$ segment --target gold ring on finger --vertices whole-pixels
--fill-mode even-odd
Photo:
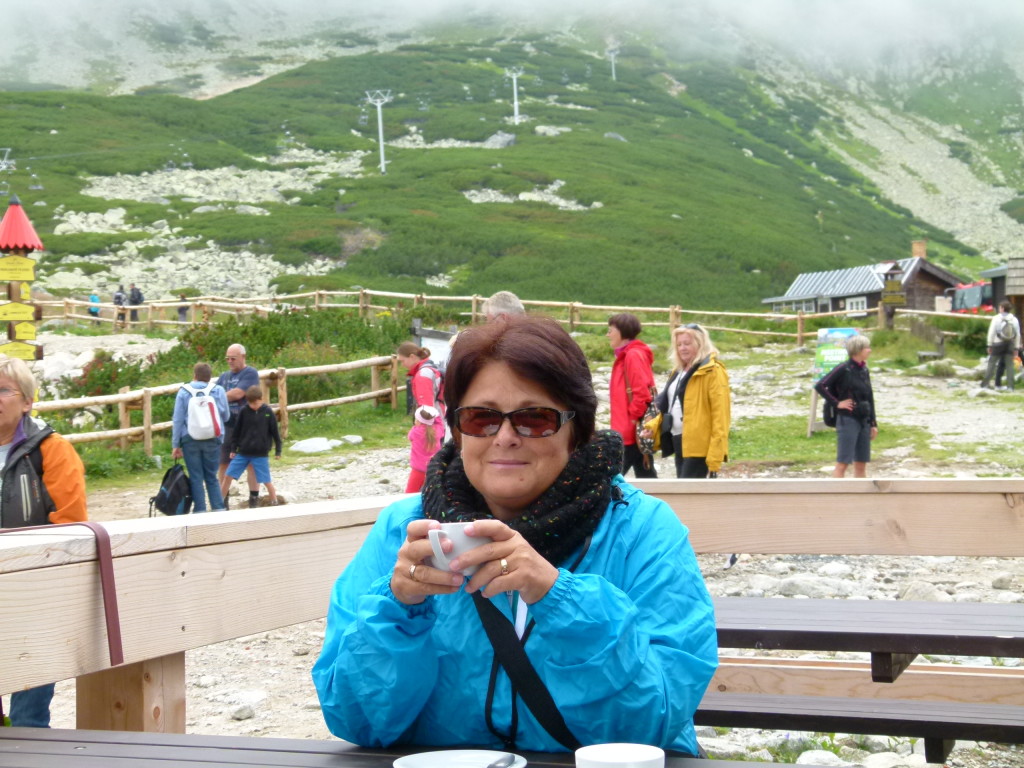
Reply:
[[[410,579],[415,580],[415,574],[417,566],[417,564],[411,564],[409,570],[409,575]]]
[[[508,575],[509,572],[507,559],[500,559],[501,573],[503,575]]]

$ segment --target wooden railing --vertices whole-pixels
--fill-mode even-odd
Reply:
[[[265,400],[277,414],[282,438],[288,438],[289,414],[297,411],[323,408],[371,400],[388,400],[392,409],[398,408],[398,393],[405,390],[405,385],[399,386],[398,358],[393,355],[319,366],[267,369],[260,370],[259,374]],[[171,421],[153,423],[153,397],[175,395],[183,384],[178,383],[132,390],[126,387],[116,394],[36,402],[33,407],[39,414],[72,410],[77,411],[98,406],[117,405],[119,414],[119,429],[85,432],[61,433],[72,443],[112,440],[118,440],[122,450],[127,448],[129,441],[142,439],[147,456],[153,453],[153,434],[171,430],[173,425]],[[368,368],[371,372],[370,390],[347,396],[310,402],[292,403],[288,397],[288,378],[352,371]],[[142,425],[131,426],[131,413],[137,410],[142,412]],[[277,394],[276,403],[270,394],[275,388]],[[381,382],[385,376],[387,381],[386,386]]]
[[[74,528],[0,534],[0,693],[76,677],[78,727],[183,732],[185,727],[184,653],[188,650],[325,616],[332,583],[359,548],[381,509],[400,495],[168,518],[106,522],[113,546],[125,665],[110,667],[92,535]],[[667,501],[688,527],[697,553],[941,555],[999,557],[1024,557],[1024,482],[1018,479],[860,480],[648,480],[636,484]],[[870,685],[849,662],[793,663],[775,660],[725,659],[714,685],[790,691],[823,686],[833,695],[916,697],[920,694],[955,701],[963,696],[1024,705],[1021,671],[965,666],[927,665],[927,671],[945,675],[943,684],[927,684],[912,666],[896,683]]]
[[[486,298],[478,295],[458,296],[415,294],[362,289],[357,291],[321,291],[252,297],[241,299],[213,296],[193,298],[186,301],[147,302],[134,308],[140,313],[138,321],[118,321],[116,305],[105,303],[97,304],[74,299],[35,302],[44,308],[44,316],[110,325],[112,331],[150,329],[159,326],[185,326],[208,321],[218,315],[230,315],[240,319],[247,316],[262,316],[296,306],[314,310],[337,308],[357,309],[361,317],[369,318],[373,313],[390,311],[399,306],[416,306],[456,304],[466,308],[462,313],[470,324],[484,319],[482,308]],[[572,302],[533,300],[524,299],[522,303],[528,309],[552,316],[571,331],[590,326],[607,326],[607,315],[623,312],[636,313],[646,326],[675,328],[690,318],[753,319],[768,320],[791,325],[793,330],[756,330],[733,325],[704,323],[710,331],[795,340],[796,346],[803,346],[814,331],[808,330],[807,321],[831,317],[855,318],[863,331],[870,331],[886,327],[886,306],[880,304],[875,310],[860,312],[841,311],[791,314],[717,311],[686,309],[679,305],[666,307],[595,305]],[[894,314],[953,318],[965,323],[990,320],[985,316],[896,308]],[[89,307],[100,307],[100,316],[95,318],[87,313]],[[177,320],[179,308],[186,308],[187,321]],[[122,307],[127,318],[132,307]],[[874,325],[862,324],[870,320]]]

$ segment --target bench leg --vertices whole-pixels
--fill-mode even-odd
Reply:
[[[950,739],[930,738],[925,738],[925,756],[926,762],[930,763],[945,764],[946,760],[951,752],[955,744],[955,740]]]
[[[76,725],[80,729],[176,733],[185,733],[185,669],[184,652],[121,666],[78,677],[76,684]]]
[[[892,683],[912,662],[916,658],[916,654],[872,652],[871,657],[871,669],[873,682],[882,683]]]

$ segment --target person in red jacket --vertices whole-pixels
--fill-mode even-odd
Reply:
[[[636,440],[636,424],[643,416],[652,397],[651,389],[654,385],[653,365],[653,354],[650,348],[636,338],[641,333],[641,324],[637,317],[629,313],[613,315],[608,321],[608,340],[615,353],[609,388],[611,416],[611,428],[622,436],[624,445],[622,474],[624,475],[632,468],[637,478],[657,478],[657,473],[651,456],[645,457],[639,450]]]

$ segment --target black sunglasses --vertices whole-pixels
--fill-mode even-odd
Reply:
[[[498,433],[504,420],[508,419],[517,434],[522,437],[539,438],[551,436],[558,432],[561,427],[575,416],[575,411],[563,411],[548,407],[531,407],[505,412],[489,408],[468,406],[457,408],[454,413],[456,427],[462,434],[473,437],[492,437]]]

